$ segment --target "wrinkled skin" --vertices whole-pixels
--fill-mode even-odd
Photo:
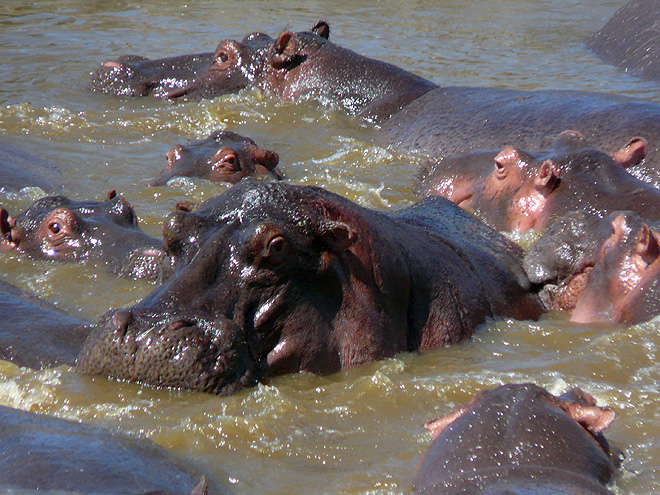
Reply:
[[[138,219],[129,203],[112,190],[104,202],[88,201],[74,201],[62,196],[50,196],[37,200],[25,211],[13,218],[5,208],[0,208],[0,250],[16,250],[24,253],[35,259],[76,262],[105,267],[109,271],[121,277],[159,279],[165,278],[170,275],[169,262],[162,248],[161,241],[145,234],[138,227]]]
[[[660,80],[660,44],[657,27],[660,20],[660,4],[655,0],[634,0],[621,7],[604,26],[601,30],[592,36],[587,45],[603,60],[619,67],[629,73],[639,73],[643,78],[657,81]]]
[[[12,285],[0,280],[0,360],[12,361],[15,365],[39,369],[67,364],[72,366],[90,329],[85,326],[90,323],[68,315],[47,302]]]
[[[217,182],[224,182],[235,183],[244,178],[255,175],[267,175],[279,180],[284,177],[277,168],[279,157],[275,152],[259,147],[252,139],[227,131],[215,131],[208,138],[185,145],[175,145],[167,152],[167,165],[157,178],[150,182],[152,186],[164,185],[174,177],[198,177]]]
[[[572,321],[587,323],[599,322],[632,324],[646,321],[660,314],[660,228],[657,223],[650,223],[631,212],[615,212],[604,218],[582,212],[573,212],[560,219],[550,228],[525,257],[524,267],[533,283],[542,285],[543,299],[549,309],[570,311]]]
[[[0,139],[0,191],[17,191],[26,187],[37,187],[46,193],[63,188],[63,182],[60,174],[54,166],[45,160],[29,153],[11,144],[5,140]]]
[[[138,495],[206,495],[209,487],[205,477],[147,439],[141,439],[75,422],[0,406],[0,490],[4,493],[23,493],[28,490],[35,493],[124,495],[128,493]],[[211,487],[210,494],[222,494],[216,487]]]
[[[228,394],[270,376],[290,372],[328,373],[411,350],[435,348],[465,340],[486,317],[538,318],[542,310],[538,296],[531,292],[522,268],[520,248],[442,198],[430,198],[391,215],[368,210],[323,189],[244,180],[192,212],[185,209],[174,212],[164,222],[164,245],[174,261],[175,277],[132,308],[111,312],[101,319],[86,342],[76,364],[79,372],[106,375],[124,380]]]
[[[619,467],[618,450],[611,448],[601,432],[610,425],[616,415],[610,409],[598,407],[594,398],[579,389],[574,389],[558,398],[535,384],[511,384],[484,391],[475,397],[470,404],[426,425],[434,439],[418,468],[414,481],[414,493],[430,495],[549,495],[553,494],[598,495],[612,494],[605,486]]]
[[[484,175],[491,152],[469,154],[453,160],[457,164],[477,158],[465,174],[451,170],[436,170],[438,176],[417,185],[427,193],[446,194],[464,209],[473,213],[498,231],[525,231],[532,229],[543,231],[557,218],[571,211],[585,209],[602,214],[616,210],[633,210],[648,218],[660,220],[660,191],[630,174],[626,169],[644,160],[648,145],[644,139],[634,138],[610,156],[591,146],[581,134],[574,131],[565,131],[558,136],[549,149],[529,153],[509,145],[493,157],[489,175]],[[456,190],[450,187],[457,183]],[[475,172],[477,168],[484,171]]]

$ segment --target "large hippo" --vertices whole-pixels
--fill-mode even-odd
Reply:
[[[17,365],[38,369],[66,364],[73,365],[89,332],[89,322],[70,316],[49,303],[0,279],[0,359],[10,361]]]
[[[5,208],[0,208],[0,250],[17,250],[37,259],[78,262],[103,267],[120,277],[161,279],[169,275],[169,262],[162,248],[162,241],[147,235],[138,226],[138,219],[127,200],[112,190],[105,201],[75,201],[62,196],[47,196],[36,201],[26,210],[13,218]]]
[[[571,311],[571,320],[584,323],[601,322],[633,324],[646,321],[660,314],[660,225],[646,221],[632,212],[615,212],[604,218],[583,212],[571,212],[554,223],[525,256],[524,266],[531,280],[542,287],[543,300],[549,309]]]
[[[597,406],[594,398],[579,389],[574,389],[564,395],[556,397],[537,385],[527,383],[505,385],[481,392],[467,405],[426,425],[434,440],[419,466],[414,481],[414,493],[429,495],[544,495],[555,494],[588,495],[612,495],[606,486],[618,468],[620,451],[610,447],[602,432],[613,420],[615,415],[612,410]]]
[[[476,157],[475,166],[470,167],[466,176],[458,175],[462,180],[455,180],[456,187],[452,189],[440,180],[434,185],[423,181],[419,189],[431,194],[443,194],[499,231],[526,231],[530,229],[544,230],[557,218],[571,211],[583,209],[603,215],[615,210],[633,210],[652,220],[660,220],[660,190],[630,174],[625,167],[643,160],[646,155],[647,145],[644,139],[634,138],[611,156],[589,144],[582,134],[573,131],[565,131],[558,136],[549,149],[531,152],[507,145],[495,156],[488,175],[480,177],[468,184],[468,178],[476,174],[475,169],[484,165],[493,152],[463,156],[459,162]]]
[[[209,483],[203,475],[149,440],[130,437],[126,435],[75,422],[0,406],[0,492],[17,494],[40,493],[71,495],[195,495],[220,494],[220,490],[212,486],[209,492]]]
[[[18,191],[26,187],[37,187],[46,193],[63,188],[63,180],[58,170],[51,164],[44,159],[13,145],[5,139],[0,139],[0,191]]]
[[[379,124],[377,134],[384,144],[393,144],[405,150],[418,151],[435,158],[468,152],[475,149],[495,149],[512,142],[525,149],[540,149],[547,138],[567,129],[574,129],[585,135],[594,145],[608,153],[615,152],[614,143],[621,143],[630,136],[643,136],[650,143],[643,171],[651,181],[660,181],[660,152],[660,104],[613,95],[571,91],[526,91],[478,87],[442,87],[391,64],[365,57],[335,44],[312,31],[297,32],[285,31],[275,39],[260,34],[258,46],[227,40],[219,44],[212,63],[205,74],[193,84],[170,92],[169,97],[177,100],[208,98],[249,88],[259,88],[266,93],[288,100],[314,98],[339,104],[349,112]]]
[[[220,130],[214,132],[207,138],[184,145],[175,145],[167,152],[167,164],[164,170],[150,184],[154,186],[164,185],[171,179],[175,177],[198,177],[217,182],[224,182],[235,183],[246,177],[256,175],[267,175],[278,180],[284,178],[277,166],[280,157],[273,151],[261,148],[251,139],[229,131]]]
[[[243,180],[219,196],[204,203],[196,212],[178,210],[164,220],[164,245],[174,261],[175,277],[132,308],[113,311],[101,319],[84,345],[77,362],[77,371],[164,386],[183,387],[226,395],[269,376],[290,372],[327,373],[417,349],[423,350],[458,343],[472,335],[474,328],[488,317],[537,318],[543,310],[522,269],[520,248],[443,198],[429,198],[392,214],[368,210],[320,188]]]
[[[587,44],[600,58],[607,62],[617,66],[626,71],[640,74],[643,78],[657,81],[660,80],[660,41],[658,37],[658,25],[660,21],[660,4],[655,0],[633,0],[619,9],[605,25],[602,29],[591,37]]]

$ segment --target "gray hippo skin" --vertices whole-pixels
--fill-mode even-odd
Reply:
[[[604,26],[601,30],[592,36],[587,45],[602,59],[606,62],[617,66],[626,71],[640,74],[643,78],[657,81],[660,80],[660,41],[658,37],[658,23],[660,23],[660,4],[655,0],[634,0],[621,7]]]
[[[12,362],[16,365],[39,369],[67,364],[73,365],[85,339],[89,332],[89,322],[70,316],[38,297],[0,280],[0,359]]]
[[[419,466],[414,481],[414,494],[423,495],[612,495],[605,486],[618,468],[620,451],[611,448],[601,432],[614,420],[614,411],[597,406],[593,397],[576,388],[558,398],[535,384],[512,384],[481,392],[466,406],[426,425],[434,440]]]
[[[565,131],[559,135],[548,149],[531,152],[507,145],[494,157],[488,174],[484,175],[491,152],[476,153],[438,162],[440,166],[446,161],[462,164],[474,160],[463,172],[454,173],[455,166],[448,166],[448,174],[438,170],[428,180],[423,178],[418,185],[419,192],[445,195],[499,231],[526,231],[530,229],[544,230],[556,219],[571,211],[583,209],[603,215],[616,210],[632,210],[649,219],[660,220],[660,190],[630,174],[625,167],[641,162],[646,155],[647,142],[635,137],[611,156],[590,145],[582,135],[574,131]]]
[[[109,192],[106,201],[74,201],[62,196],[47,196],[36,201],[26,210],[13,218],[5,208],[0,208],[0,250],[17,250],[37,259],[76,262],[105,267],[109,271],[121,277],[133,278],[164,279],[170,274],[169,262],[162,248],[162,241],[149,236],[139,229],[137,217],[128,201],[114,191]]]
[[[257,48],[229,40],[221,42],[209,69],[199,80],[187,87],[172,91],[169,98],[191,100],[236,92],[244,88],[259,88],[266,93],[287,100],[314,98],[342,105],[347,112],[380,124],[377,133],[383,144],[393,144],[405,150],[422,152],[433,158],[466,153],[476,149],[496,149],[512,142],[524,149],[541,149],[549,138],[567,129],[578,130],[595,146],[609,154],[614,154],[616,143],[623,143],[632,136],[641,136],[649,142],[646,160],[640,166],[639,174],[649,181],[660,183],[660,104],[612,95],[570,91],[521,91],[495,88],[463,87],[442,87],[393,65],[359,55],[309,31],[293,33],[287,30],[274,40],[262,35]]]
[[[643,219],[632,212],[614,212],[603,218],[580,211],[567,214],[552,225],[526,255],[524,265],[526,271],[533,282],[542,286],[542,297],[548,309],[571,311],[571,321],[586,323],[598,322],[631,324],[643,322],[660,315],[660,225]]]
[[[37,187],[46,193],[63,188],[63,181],[57,169],[51,164],[42,158],[31,154],[11,144],[6,139],[0,139],[0,191],[18,191],[26,187]]]
[[[181,387],[227,395],[269,376],[297,371],[328,373],[413,350],[435,348],[464,341],[486,317],[538,318],[542,308],[522,269],[520,248],[443,198],[428,198],[415,205],[394,213],[382,213],[366,209],[320,188],[243,180],[223,194],[206,202],[195,212],[180,209],[166,218],[163,229],[165,249],[174,260],[175,277],[132,308],[116,310],[100,320],[84,345],[77,362],[77,371],[162,386]]]
[[[4,493],[48,493],[79,495],[205,495],[222,493],[212,487],[210,491],[205,477],[149,440],[134,438],[120,433],[61,419],[0,406],[0,490]]]
[[[260,147],[251,139],[229,131],[214,131],[208,138],[183,145],[175,145],[167,152],[167,165],[157,178],[150,182],[152,186],[164,185],[171,179],[175,177],[199,177],[215,182],[224,182],[235,183],[244,178],[255,175],[266,175],[278,180],[284,177],[277,168],[279,157],[275,152]]]

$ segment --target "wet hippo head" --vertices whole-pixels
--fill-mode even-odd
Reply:
[[[647,320],[660,314],[660,228],[655,224],[650,224],[632,212],[615,212],[604,218],[582,212],[575,212],[561,218],[550,228],[526,256],[524,266],[532,282],[544,285],[545,300],[549,308],[572,311],[572,320],[578,322],[600,322],[635,323]]]
[[[246,177],[256,175],[269,175],[279,180],[283,177],[277,166],[279,159],[277,153],[260,147],[251,139],[228,131],[216,131],[205,139],[184,145],[174,145],[167,154],[167,165],[157,178],[152,181],[151,185],[155,186],[164,185],[173,177],[200,177],[216,182],[226,182],[235,183]]]
[[[472,212],[498,230],[510,231],[517,230],[523,232],[530,229],[544,230],[551,222],[553,216],[591,204],[594,209],[606,209],[610,204],[609,198],[619,183],[639,182],[623,169],[643,162],[646,155],[646,140],[636,137],[611,155],[590,146],[585,137],[576,131],[563,131],[553,142],[549,149],[532,152],[523,151],[508,145],[495,156],[493,168],[488,176],[475,180],[471,188],[466,187],[459,201],[460,206]],[[593,196],[598,196],[601,201],[594,201]]]
[[[160,241],[144,234],[137,225],[138,220],[130,204],[112,190],[104,202],[86,201],[74,201],[62,196],[49,196],[36,201],[26,210],[13,218],[4,208],[0,209],[0,248],[6,250],[17,250],[37,259],[86,263],[105,267],[111,272],[123,277],[138,278],[160,278],[170,269]]]
[[[465,493],[485,495],[567,493],[590,495],[609,493],[603,488],[617,469],[619,461],[601,432],[610,425],[615,415],[613,411],[597,406],[594,398],[577,388],[557,398],[535,384],[512,384],[485,391],[476,396],[470,404],[426,425],[434,440],[419,466],[414,482],[416,494],[452,494]]]

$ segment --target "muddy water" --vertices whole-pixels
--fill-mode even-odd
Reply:
[[[225,187],[188,179],[160,189],[146,185],[165,164],[165,153],[173,143],[204,137],[214,129],[225,128],[248,135],[281,155],[281,168],[292,183],[321,185],[370,207],[394,208],[409,204],[419,158],[372,145],[370,130],[336,110],[313,102],[281,103],[254,92],[207,102],[175,105],[149,99],[119,99],[85,91],[89,71],[107,57],[127,53],[156,57],[212,50],[221,38],[241,38],[245,32],[260,30],[273,35],[284,28],[304,29],[322,17],[330,21],[334,40],[357,51],[401,65],[440,84],[493,86],[532,89],[579,89],[620,93],[660,101],[660,88],[604,65],[584,48],[584,39],[605,22],[624,0],[460,1],[357,1],[262,2],[188,1],[113,2],[64,0],[35,2],[5,0],[0,8],[0,136],[58,165],[67,182],[65,192],[76,199],[102,198],[108,189],[117,189],[134,204],[145,231],[158,236],[161,219],[181,198],[199,202],[222,192]],[[148,388],[77,375],[66,367],[36,373],[0,361],[0,403],[123,430],[152,440],[194,463],[233,494],[299,494],[316,493],[377,494],[409,492],[412,471],[429,440],[420,425],[468,401],[477,390],[507,382],[534,381],[556,393],[577,385],[618,412],[608,436],[628,453],[623,472],[613,487],[618,494],[653,494],[660,485],[660,423],[657,416],[660,340],[657,322],[630,327],[574,325],[559,314],[550,314],[538,323],[504,321],[484,323],[470,343],[421,355],[409,355],[329,376],[294,375],[279,378],[229,398]],[[132,304],[154,288],[149,283],[116,280],[100,269],[38,263],[3,254],[0,258],[3,279],[32,290],[70,312],[91,319],[111,308]],[[27,206],[41,191],[0,195],[0,202],[14,211]]]

